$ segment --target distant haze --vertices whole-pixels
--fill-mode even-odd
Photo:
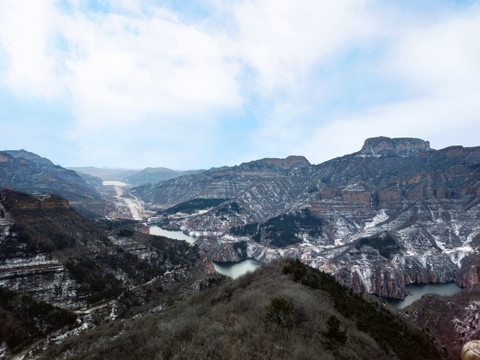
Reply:
[[[119,182],[125,183],[129,185],[135,186],[147,183],[154,183],[165,180],[202,171],[203,170],[196,170],[182,171],[169,169],[161,167],[162,168],[146,168],[142,170],[98,168],[94,167],[72,167],[71,170],[81,173],[92,175],[98,177],[106,182],[112,183]]]
[[[123,180],[127,176],[135,174],[139,170],[115,168],[107,168],[85,167],[72,167],[68,169],[70,169],[80,173],[88,174],[94,176],[98,177],[103,180],[115,180],[119,181]]]

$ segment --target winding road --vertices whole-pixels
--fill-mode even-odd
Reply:
[[[130,210],[131,216],[133,220],[139,220],[139,221],[143,220],[146,216],[144,209],[140,201],[135,197],[130,194],[127,194],[132,197],[122,197],[125,193],[124,189],[127,185],[126,183],[118,181],[104,181],[103,184],[105,186],[113,186],[115,190],[116,194],[116,199],[120,202],[124,202]]]

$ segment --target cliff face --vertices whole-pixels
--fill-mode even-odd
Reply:
[[[403,298],[406,294],[406,285],[411,283],[448,282],[456,280],[459,285],[466,286],[478,281],[476,266],[463,266],[464,261],[478,253],[478,245],[474,240],[480,233],[480,147],[468,148],[456,146],[434,151],[426,140],[407,138],[392,139],[381,137],[367,140],[359,152],[334,159],[318,165],[312,165],[306,161],[297,162],[261,160],[228,168],[213,169],[198,175],[176,179],[148,188],[137,188],[137,193],[143,200],[161,207],[194,198],[228,198],[224,203],[190,215],[180,214],[164,215],[163,225],[213,237],[220,247],[233,241],[248,241],[251,247],[256,249],[257,259],[263,262],[287,254],[300,257],[311,266],[329,271],[344,283],[360,291],[369,292],[388,297]],[[290,234],[268,221],[283,214],[295,215],[307,209],[321,226],[321,231],[312,231],[311,223],[295,226],[295,234]],[[385,233],[395,239],[396,245],[387,256],[383,256],[381,234]],[[271,245],[272,241],[278,244],[286,244],[284,248]],[[370,239],[359,246],[359,241],[365,238]],[[289,169],[282,168],[280,164],[289,164]]]
[[[156,184],[140,186],[133,189],[133,193],[147,201],[165,208],[195,198],[202,198],[231,199],[239,196],[246,191],[253,188],[266,185],[279,180],[294,178],[297,172],[301,173],[312,166],[304,157],[292,156],[285,159],[265,159],[254,161],[231,167],[214,168],[199,174],[195,174],[169,180]],[[306,176],[299,176],[303,181]]]
[[[476,284],[480,284],[480,254],[476,252],[470,254],[463,259],[461,263],[461,267],[457,273],[455,281],[459,286],[464,287],[470,287]],[[477,245],[474,241],[473,246]]]
[[[175,270],[177,277],[191,276],[192,268],[197,267],[206,272],[212,272],[212,266],[203,255],[183,242],[141,234],[119,228],[119,231],[109,230],[95,222],[88,220],[76,211],[68,206],[68,202],[58,196],[50,196],[37,198],[27,194],[4,189],[0,189],[0,286],[64,308],[77,309],[94,303],[117,298],[124,290],[162,276],[165,272]],[[108,223],[109,228],[115,223]]]

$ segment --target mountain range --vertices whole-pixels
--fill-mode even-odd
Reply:
[[[102,198],[98,192],[102,185],[101,179],[90,176],[82,176],[74,171],[66,169],[58,165],[54,165],[51,161],[36,154],[23,150],[8,150],[6,151],[0,151],[0,187],[9,188],[34,194],[46,194],[55,193],[69,200],[71,205],[76,208],[93,217],[102,216],[112,209],[112,204]]]
[[[106,181],[111,180],[125,182],[127,185],[136,186],[149,183],[154,183],[178,177],[203,171],[204,170],[187,170],[183,171],[170,169],[162,167],[148,167],[142,170],[124,169],[115,169],[91,167],[70,167],[69,169],[77,172],[80,174],[86,174],[100,178]]]
[[[143,356],[155,353],[168,357],[239,357],[313,358],[323,351],[326,358],[391,358],[455,358],[462,344],[478,334],[478,292],[480,277],[480,147],[453,146],[435,151],[423,139],[375,137],[367,140],[359,151],[315,165],[302,156],[290,156],[284,159],[266,158],[237,165],[181,174],[160,167],[121,175],[121,180],[141,184],[125,192],[152,213],[151,223],[198,236],[195,245],[145,234],[149,229],[139,221],[104,218],[115,211],[116,202],[122,201],[122,194],[102,186],[102,179],[89,174],[67,170],[38,155],[22,150],[0,152],[0,318],[4,325],[0,331],[0,357],[9,358],[22,349],[37,351],[39,357],[87,358],[90,350],[93,357],[116,358],[117,354],[139,357],[138,343],[145,344]],[[428,296],[401,311],[366,295],[371,294],[389,298],[405,298],[408,284],[454,282],[465,290],[449,299]],[[237,262],[250,257],[271,265],[234,282],[214,274],[212,262]],[[408,341],[399,347],[386,338],[396,338],[383,327],[383,323],[395,324]],[[287,347],[279,345],[284,338],[296,339]],[[161,173],[178,176],[157,181]],[[428,329],[428,334],[418,330],[418,326]],[[281,258],[299,259],[290,262]]]
[[[158,221],[164,226],[203,236],[197,243],[214,261],[237,261],[243,258],[252,257],[264,262],[278,257],[291,256],[300,258],[307,264],[334,274],[338,280],[360,292],[366,292],[385,297],[402,298],[408,294],[406,287],[409,283],[454,282],[463,287],[478,282],[478,248],[480,241],[480,147],[467,148],[454,146],[439,150],[431,149],[429,142],[420,139],[379,137],[368,139],[360,151],[313,166],[302,156],[292,156],[285,159],[263,159],[231,167],[216,168],[200,173],[134,188],[132,192],[144,201],[147,207],[158,210]],[[172,214],[172,205],[183,210]]]

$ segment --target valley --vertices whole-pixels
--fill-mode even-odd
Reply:
[[[405,1],[219,0],[184,1],[162,0],[0,0],[0,360],[480,360],[480,0]]]
[[[342,283],[358,291],[394,299],[402,299],[408,295],[407,284],[454,283],[462,287],[477,283],[470,274],[476,271],[476,266],[461,266],[476,257],[480,233],[479,216],[480,151],[476,148],[453,147],[434,151],[425,140],[407,138],[393,139],[379,137],[367,140],[359,152],[313,166],[304,157],[292,156],[285,159],[263,159],[231,167],[218,168],[133,187],[111,183],[115,190],[114,198],[104,200],[115,202],[117,210],[112,216],[159,224],[164,230],[176,230],[196,237],[196,244],[212,262],[225,263],[254,259],[263,263],[282,257],[300,258],[304,263],[332,274]]]
[[[464,309],[474,307],[480,278],[480,147],[467,148],[456,146],[438,150],[431,149],[428,142],[419,138],[369,138],[358,152],[315,165],[302,156],[290,156],[284,159],[261,159],[230,167],[170,174],[163,180],[131,186],[121,179],[145,179],[158,171],[120,173],[117,178],[110,172],[102,179],[64,169],[37,155],[23,151],[4,153],[0,166],[0,287],[15,291],[0,300],[0,317],[13,319],[30,331],[23,346],[11,342],[0,349],[0,358],[25,355],[43,358],[41,348],[56,349],[74,341],[74,334],[107,331],[104,325],[134,319],[154,319],[160,313],[171,313],[183,301],[189,301],[202,292],[215,292],[216,286],[235,286],[266,272],[291,258],[327,274],[344,286],[400,316],[412,317],[421,326],[427,322],[434,326],[427,307],[419,300],[401,310],[393,309],[382,299],[411,301],[410,288],[427,284],[449,292],[459,288],[466,289],[451,297]],[[36,307],[55,306],[50,311],[67,310],[77,321],[64,328],[52,325],[47,331],[18,311],[12,300],[16,294],[33,297]],[[461,345],[450,340],[454,335],[464,342],[473,338],[475,332],[465,333],[462,319],[471,317],[457,311],[448,321],[456,323],[440,343],[447,358]],[[336,313],[345,329],[363,329],[357,322],[353,326],[348,314]],[[241,276],[246,270],[256,270],[253,274]],[[295,302],[293,295],[279,297]],[[317,277],[302,267],[299,271]],[[240,304],[243,295],[238,291]]]
[[[111,214],[110,213],[111,217],[115,218],[129,218],[136,221],[141,221],[145,219],[148,215],[138,199],[125,191],[127,184],[119,181],[103,181],[103,186],[108,187],[113,187],[115,192],[114,199],[117,211]]]
[[[389,298],[403,299],[408,293],[406,286],[410,284],[441,283],[456,282],[461,288],[477,283],[475,259],[478,255],[480,236],[480,148],[452,147],[440,150],[431,150],[427,141],[409,138],[393,139],[379,137],[367,140],[359,152],[313,166],[303,157],[290,157],[286,159],[263,159],[228,168],[211,169],[202,173],[133,188],[131,192],[144,201],[145,206],[152,211],[157,211],[156,217],[163,228],[177,230],[201,236],[196,243],[213,262],[234,262],[249,258],[263,262],[282,257],[300,258],[305,263],[333,274],[340,282],[362,292]]]

